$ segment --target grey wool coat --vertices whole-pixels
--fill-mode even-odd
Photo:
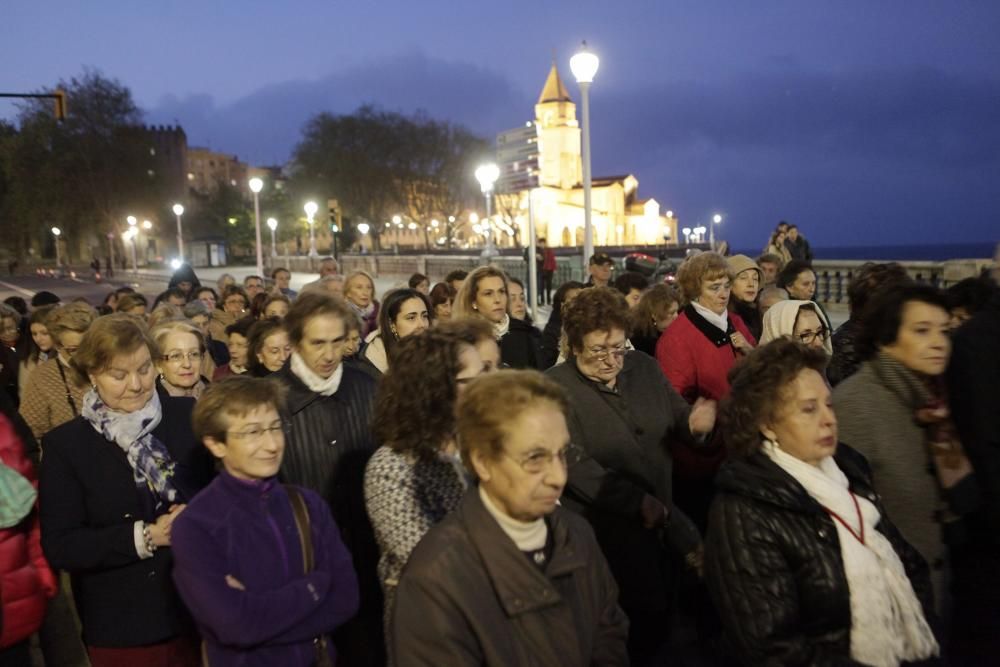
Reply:
[[[832,394],[838,424],[839,440],[863,454],[870,463],[875,490],[879,493],[889,515],[907,541],[915,547],[930,565],[936,600],[942,600],[943,570],[946,551],[940,519],[944,503],[934,472],[924,427],[916,421],[915,412],[932,398],[930,392],[918,375],[887,355],[880,353],[860,366],[859,371],[839,384]]]

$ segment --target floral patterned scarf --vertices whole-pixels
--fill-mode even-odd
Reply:
[[[164,505],[168,506],[177,502],[179,494],[173,483],[175,463],[164,444],[151,433],[161,421],[162,411],[159,395],[155,391],[144,407],[134,412],[124,413],[112,410],[105,405],[93,388],[84,397],[81,414],[93,428],[110,442],[117,444],[126,454],[137,487],[150,490],[155,499],[155,509],[158,513]]]

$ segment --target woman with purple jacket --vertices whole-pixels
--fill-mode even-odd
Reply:
[[[285,446],[285,430],[279,414],[283,406],[284,388],[273,380],[234,375],[208,387],[193,414],[194,433],[221,463],[223,469],[215,480],[193,499],[172,526],[172,542],[175,559],[174,579],[204,638],[203,656],[210,665],[281,665],[290,667],[320,664],[321,651],[335,659],[335,650],[328,634],[356,614],[359,601],[357,578],[348,552],[324,500],[309,490],[281,485],[276,479]],[[302,500],[308,519],[296,518],[296,496]],[[300,521],[307,532],[300,534]]]

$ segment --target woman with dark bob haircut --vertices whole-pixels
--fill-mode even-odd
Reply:
[[[723,431],[731,457],[716,476],[717,494],[712,506],[705,548],[706,582],[724,626],[728,652],[741,664],[817,665],[822,664],[893,665],[930,660],[939,654],[939,647],[928,621],[934,617],[927,563],[893,524],[873,487],[870,470],[864,457],[845,445],[838,445],[838,423],[823,375],[825,352],[782,337],[752,352],[730,375],[731,392],[722,405]]]
[[[884,502],[903,534],[932,566],[931,577],[939,604],[945,599],[946,530],[962,527],[961,518],[975,507],[978,496],[970,470],[950,416],[943,381],[951,350],[949,334],[950,315],[945,295],[933,286],[907,282],[884,286],[867,304],[862,314],[857,347],[864,361],[858,371],[837,386],[832,397],[841,428],[841,440],[863,454],[869,461]]]
[[[632,317],[624,297],[615,288],[595,287],[584,290],[563,308],[562,319],[569,350],[567,361],[548,370],[546,374],[568,393],[570,408],[567,419],[573,443],[583,451],[581,461],[570,465],[563,505],[583,515],[591,524],[621,591],[620,604],[630,619],[629,652],[633,664],[652,664],[666,655],[673,595],[673,560],[687,559],[689,566],[700,567],[701,537],[693,522],[673,503],[671,446],[680,439],[694,443],[692,435],[709,433],[715,425],[716,402],[699,399],[693,409],[674,391],[653,358],[641,352],[630,352],[625,345]]]
[[[385,617],[387,625],[392,612],[393,595],[400,574],[412,550],[426,531],[457,506],[466,488],[466,482],[460,468],[454,435],[455,423],[454,404],[463,387],[483,371],[483,362],[475,346],[476,332],[466,325],[467,331],[461,331],[462,324],[450,324],[455,333],[437,328],[410,336],[397,343],[391,369],[382,379],[377,390],[373,423],[376,438],[382,443],[367,465],[365,477],[365,502],[380,547],[379,576],[385,595]]]

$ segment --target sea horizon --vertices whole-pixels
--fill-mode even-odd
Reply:
[[[942,261],[957,259],[988,259],[993,258],[997,241],[983,241],[979,242],[934,244],[908,244],[873,246],[812,246],[815,260],[855,260]],[[755,258],[760,254],[759,250],[740,250],[735,251]]]

